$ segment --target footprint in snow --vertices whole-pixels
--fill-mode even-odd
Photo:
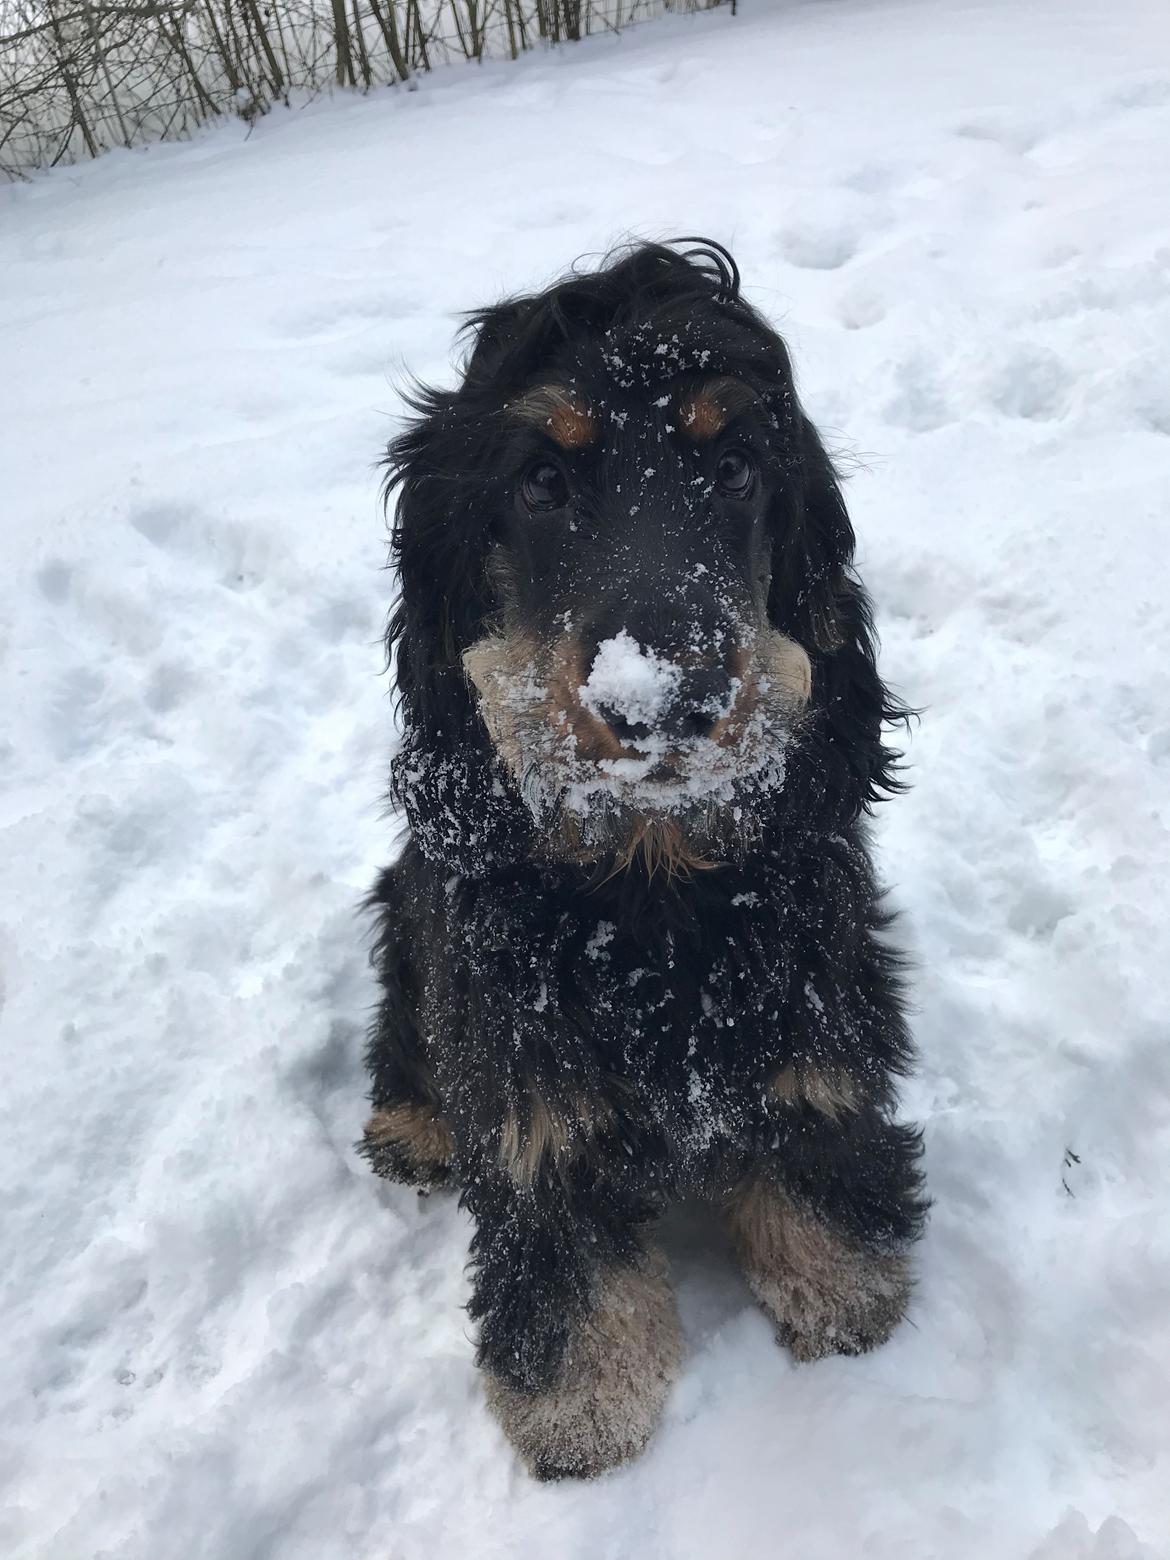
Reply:
[[[38,569],[35,577],[38,588],[47,600],[56,605],[63,604],[70,594],[74,571],[72,565],[61,559],[50,559]]]
[[[177,561],[200,563],[224,588],[237,592],[248,591],[263,583],[269,572],[273,551],[272,539],[261,529],[235,520],[218,519],[191,506],[161,500],[137,509],[128,516],[129,525],[161,552],[173,555]]]
[[[880,164],[866,164],[841,181],[845,187],[860,194],[878,195],[890,192],[904,178],[901,170]]]
[[[349,594],[342,594],[322,602],[311,612],[309,621],[317,637],[331,644],[355,641],[368,645],[377,635],[377,618],[370,603]]]
[[[886,318],[888,307],[887,300],[874,290],[856,289],[846,294],[838,305],[838,320],[848,330],[866,329],[879,323]]]
[[[1170,78],[1156,78],[1125,84],[1110,93],[1106,101],[1112,106],[1128,110],[1170,107]]]
[[[784,259],[798,268],[812,270],[835,270],[840,268],[857,254],[858,242],[854,233],[848,229],[834,226],[807,226],[787,230],[780,236],[780,246]]]
[[[1005,917],[1007,926],[1016,934],[1037,940],[1045,940],[1051,937],[1060,923],[1074,913],[1075,907],[1070,898],[1052,885],[1037,881],[1024,887],[1009,906]]]
[[[931,432],[955,420],[955,415],[938,373],[932,365],[917,360],[898,365],[895,376],[895,390],[884,409],[886,422],[918,433]]]
[[[1053,353],[1041,348],[1026,348],[1013,355],[994,376],[990,388],[990,398],[994,406],[1006,416],[1035,421],[1057,420],[1067,411],[1072,385],[1072,377],[1064,362]]]
[[[592,209],[580,204],[553,203],[535,206],[519,212],[512,220],[512,226],[523,231],[541,231],[559,228],[592,219]]]
[[[133,529],[161,550],[169,550],[182,536],[196,518],[198,513],[188,506],[176,504],[158,503],[141,508],[130,514],[129,522]]]
[[[156,715],[166,715],[180,708],[187,700],[197,683],[190,663],[177,660],[163,660],[156,665],[148,681],[143,694],[143,702]]]
[[[273,316],[271,322],[278,333],[297,342],[330,340],[369,330],[372,322],[387,323],[420,313],[420,304],[407,295],[379,293],[343,297],[339,301],[306,306]]]
[[[1042,595],[1006,588],[982,592],[978,596],[979,604],[986,622],[1009,641],[1031,647],[1044,635],[1059,626],[1062,620],[1061,612]]]
[[[377,379],[385,385],[388,375],[388,360],[386,352],[378,346],[360,345],[342,355],[336,355],[323,366],[333,377],[340,379]]]
[[[985,142],[1017,155],[1024,155],[1033,150],[1043,138],[1044,132],[1037,126],[990,117],[963,123],[955,128],[954,134],[960,138],[978,142]]]
[[[1162,307],[1170,293],[1170,251],[1146,261],[1124,266],[1081,267],[1066,281],[1064,286],[1029,309],[1028,317],[1037,320],[1062,319],[1090,312],[1112,313]],[[1042,263],[1057,268],[1079,257],[1077,251],[1058,247]]]
[[[1141,430],[1165,436],[1170,435],[1170,366],[1153,350],[1146,356],[1110,376],[1118,404],[1129,420]]]
[[[62,761],[76,759],[97,748],[106,738],[111,712],[107,679],[103,671],[94,667],[79,665],[69,670],[58,681],[47,702],[46,713],[47,736],[55,756]]]

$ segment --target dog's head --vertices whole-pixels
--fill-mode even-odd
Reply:
[[[537,295],[501,304],[474,318],[475,344],[458,390],[418,395],[419,419],[390,448],[391,481],[402,483],[393,538],[403,592],[390,624],[406,732],[395,780],[425,846],[466,861],[469,832],[498,857],[504,842],[547,857],[630,860],[636,852],[686,866],[740,852],[757,837],[786,795],[792,815],[793,761],[803,750],[808,809],[859,810],[890,777],[880,727],[891,711],[874,672],[867,602],[849,571],[853,534],[830,462],[796,395],[782,340],[739,295],[739,276],[727,252],[709,244],[687,251],[647,244]]]

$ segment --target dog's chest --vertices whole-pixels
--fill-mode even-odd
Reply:
[[[451,925],[452,936],[466,951],[462,1030],[467,1036],[462,1065],[473,1073],[488,1052],[505,1068],[559,1097],[600,1092],[602,1113],[668,1139],[677,1155],[696,1160],[761,1125],[768,1080],[790,1057],[788,993],[798,988],[798,960],[778,897],[734,887],[703,917],[645,913],[624,917],[622,904],[599,895],[558,892],[558,883],[525,883],[525,892],[477,897]]]
[[[624,939],[614,924],[601,922],[586,941],[584,959],[589,968],[578,977],[592,998],[581,1014],[584,1043],[594,1049],[618,1091],[632,1090],[638,1114],[696,1154],[704,1154],[720,1141],[739,1136],[762,1097],[763,1081],[784,1049],[781,983],[746,960],[742,946],[727,935],[679,946],[678,940],[664,937],[658,945]]]

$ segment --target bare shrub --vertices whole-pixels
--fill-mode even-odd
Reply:
[[[0,0],[0,173],[11,176],[106,151],[185,135],[218,115],[234,114],[250,121],[276,104],[340,87],[362,90],[406,82],[412,75],[458,59],[479,60],[616,29],[660,13],[708,9],[722,0]]]

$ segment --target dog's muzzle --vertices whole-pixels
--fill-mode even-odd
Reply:
[[[586,679],[579,691],[582,705],[606,726],[621,744],[636,747],[707,738],[731,713],[742,680],[727,665],[702,661],[681,662],[658,654],[624,630],[599,644]]]

